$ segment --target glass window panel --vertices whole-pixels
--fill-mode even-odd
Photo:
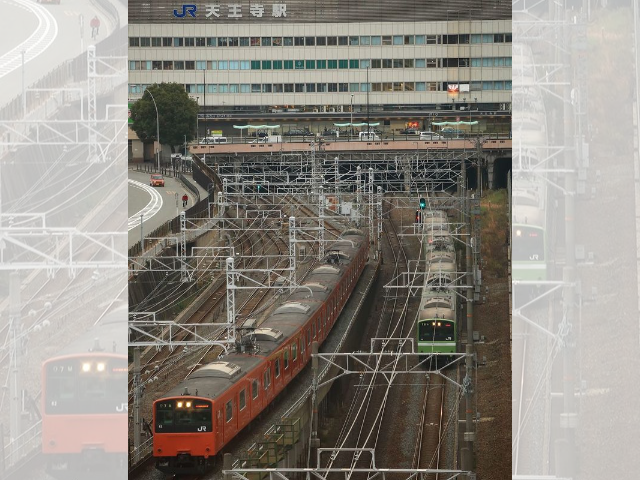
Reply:
[[[337,37],[327,37],[327,45],[332,46],[336,46],[337,44]]]
[[[254,47],[256,46],[260,46],[260,37],[250,37],[250,46]]]
[[[228,41],[227,37],[218,37],[218,47],[225,47],[228,45]]]
[[[326,37],[317,37],[316,40],[316,45],[320,46],[324,46],[327,44]]]
[[[251,63],[251,70],[259,70],[260,68],[260,61],[258,60],[252,60]]]
[[[494,34],[483,34],[482,37],[482,43],[493,43],[494,36],[492,35]]]
[[[140,63],[135,61],[130,61],[129,64],[129,70],[139,70],[140,68]]]
[[[382,60],[380,59],[372,59],[371,62],[371,68],[378,69],[382,67]]]
[[[219,91],[219,93],[228,93],[228,85],[226,84],[220,84],[218,85]]]
[[[315,37],[305,37],[305,45],[308,46],[315,46]]]
[[[317,92],[321,92],[326,93],[327,91],[327,84],[325,83],[318,83],[316,84]]]
[[[174,69],[177,70],[184,70],[184,61],[174,61]]]
[[[355,69],[359,68],[359,60],[355,59],[351,59],[350,61],[349,59],[349,68],[351,68]]]
[[[392,68],[393,63],[392,59],[382,59],[382,68]]]
[[[272,91],[272,84],[263,84],[262,87],[262,92],[265,93],[271,93]]]
[[[203,94],[205,90],[205,85],[203,84],[200,84],[196,85],[196,93],[201,94]]]
[[[339,60],[338,65],[340,69],[344,69],[348,68],[348,60],[344,59],[340,59],[342,60]]]
[[[237,93],[239,92],[238,85],[236,84],[230,84],[229,87],[229,93]]]
[[[194,47],[195,45],[195,38],[193,37],[186,37],[184,46],[187,47]]]
[[[305,85],[300,83],[296,83],[295,86],[295,92],[299,93],[303,93]]]
[[[251,93],[260,93],[261,91],[261,85],[259,84],[251,84]]]
[[[206,68],[206,61],[196,61],[196,69],[199,70],[205,70]]]
[[[237,47],[238,45],[238,37],[229,37],[228,42],[228,46],[233,47]]]
[[[161,37],[152,37],[151,42],[152,47],[161,47],[162,45],[162,41]]]
[[[338,87],[337,83],[328,83],[328,92],[336,92],[338,91]],[[314,329],[315,330],[315,322],[313,325]],[[315,331],[314,332],[314,338],[315,336]]]
[[[471,66],[474,67],[480,67],[481,65],[481,60],[483,59],[477,58],[472,58],[471,61]]]
[[[207,37],[206,41],[207,43],[207,47],[213,47],[217,46],[217,38],[215,37]]]
[[[505,81],[505,90],[512,90],[512,81]]]
[[[372,36],[371,39],[371,45],[381,45],[381,37],[379,36]]]
[[[271,37],[262,37],[261,42],[261,46],[271,46]]]
[[[195,70],[195,61],[185,61],[185,69],[188,70]]]
[[[138,47],[139,45],[139,38],[137,37],[130,37],[129,40],[129,46],[132,47]]]
[[[510,57],[505,57],[505,66],[507,66],[511,67],[512,65],[512,58]]]
[[[492,90],[493,88],[493,82],[489,81],[484,81],[486,82],[482,82],[482,86],[483,90]]]
[[[293,38],[291,37],[283,37],[283,46],[293,46]]]
[[[282,45],[282,38],[280,37],[276,37],[272,38],[272,46],[277,47],[283,46]]]
[[[273,84],[273,92],[276,93],[282,93],[283,91],[283,85],[281,84]]]
[[[170,37],[163,37],[162,40],[163,47],[171,47],[172,45],[172,38]]]
[[[482,35],[480,34],[471,34],[470,36],[470,40],[471,44],[477,44],[481,43],[482,37]]]
[[[328,60],[328,69],[337,69],[338,60]]]
[[[437,68],[437,59],[426,59],[426,62],[427,68]]]
[[[416,35],[415,38],[415,44],[419,44],[421,45],[426,43],[426,36],[424,35]]]
[[[427,35],[426,38],[426,44],[436,44],[437,42],[437,35]]]
[[[338,39],[338,45],[340,46],[344,46],[348,45],[348,37],[346,36],[339,36]]]
[[[290,93],[294,92],[294,85],[292,84],[284,84],[284,92],[286,93]]]
[[[402,60],[404,59],[393,59],[393,68],[403,68],[404,61]]]
[[[369,36],[361,36],[360,39],[360,44],[363,45],[369,45],[371,44],[371,40]]]
[[[302,60],[295,60],[294,65],[295,63],[295,69],[304,69],[304,61]]]
[[[315,92],[315,87],[316,87],[315,83],[307,83],[306,86],[306,92]]]
[[[319,69],[326,69],[327,67],[327,61],[325,60],[317,60],[316,63],[316,68]]]
[[[354,46],[358,46],[359,44],[359,37],[357,36],[353,36],[349,37],[349,45]]]
[[[361,83],[360,86],[360,90],[361,92],[365,92],[370,91],[370,89],[369,84],[365,83]]]
[[[415,59],[415,68],[424,68],[426,67],[426,63],[425,59]]]
[[[283,61],[281,60],[274,60],[273,63],[273,69],[276,70],[282,70],[283,66]]]
[[[399,35],[394,35],[393,38],[393,45],[403,45],[403,36]]]
[[[348,83],[339,83],[338,88],[339,92],[348,92]]]
[[[494,59],[494,65],[497,67],[504,67],[505,65],[505,61],[504,57],[499,57]]]
[[[414,68],[414,60],[412,59],[404,59],[404,67],[407,68]]]
[[[425,91],[426,89],[426,83],[424,82],[416,82],[415,85],[415,90],[418,91]]]
[[[308,69],[315,69],[315,60],[306,60],[305,63],[305,68]]]
[[[262,70],[271,70],[271,60],[263,60],[262,63]]]
[[[304,46],[304,37],[294,37],[294,45],[297,46]]]
[[[218,70],[227,70],[228,68],[228,61],[219,61],[218,64]]]
[[[392,37],[390,36],[383,36],[382,39],[382,45],[392,45]]]
[[[151,45],[151,39],[148,37],[141,37],[140,40],[140,46],[143,47],[150,47]],[[204,43],[204,39],[202,39],[203,41]],[[201,46],[203,45],[199,45],[197,46]]]
[[[250,41],[249,37],[240,37],[239,40],[239,46],[244,47],[250,46]]]
[[[174,37],[173,41],[174,47],[181,47],[184,45],[184,41],[182,37]]]
[[[505,42],[508,43],[512,43],[512,35],[511,33],[507,33],[506,35],[505,33]]]
[[[217,93],[217,84],[208,84],[207,87],[207,93]]]
[[[284,69],[289,69],[287,70],[293,69],[293,60],[284,60]]]
[[[360,68],[363,69],[370,68],[371,64],[371,61],[368,59],[364,59],[360,60]]]
[[[380,83],[373,83],[372,86],[372,91],[375,92],[381,92],[382,90],[382,84]]]
[[[229,61],[229,70],[238,70],[239,68],[239,61]]]
[[[358,83],[351,83],[349,86],[349,91],[354,92],[359,92],[360,90],[360,84]]]
[[[250,85],[248,84],[240,84],[240,93],[250,93]]]

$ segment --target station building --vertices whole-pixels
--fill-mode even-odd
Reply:
[[[200,104],[199,137],[216,130],[232,137],[234,123],[278,123],[283,130],[305,127],[316,133],[339,122],[377,122],[385,133],[398,132],[409,127],[427,131],[435,120],[478,120],[477,131],[509,133],[510,129],[512,37],[510,0],[376,1],[350,0],[239,0],[233,3],[181,4],[166,1],[129,0],[129,100],[134,101],[140,98],[149,84],[165,82],[178,82]]]

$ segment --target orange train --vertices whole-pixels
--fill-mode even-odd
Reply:
[[[69,474],[94,471],[107,471],[126,472],[127,462],[127,433],[128,429],[127,394],[128,361],[127,354],[127,331],[128,311],[126,306],[121,306],[102,318],[96,326],[69,345],[55,357],[44,362],[42,370],[43,381],[42,410],[42,452],[46,461],[48,473],[54,477],[69,478]]]
[[[300,288],[296,290],[263,321],[258,328],[243,338],[235,352],[225,356],[223,360],[203,366],[153,404],[153,454],[156,459],[156,468],[168,474],[201,474],[213,467],[215,457],[222,448],[267,407],[270,403],[303,368],[311,357],[311,345],[313,341],[323,342],[334,324],[357,282],[367,262],[369,246],[368,238],[360,230],[347,230],[328,251],[321,265],[311,271]]]

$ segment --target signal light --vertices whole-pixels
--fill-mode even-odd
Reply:
[[[424,210],[426,207],[426,202],[425,198],[420,198],[419,202],[420,206],[420,209]]]
[[[420,210],[416,210],[415,221],[415,223],[422,223],[422,214]]]

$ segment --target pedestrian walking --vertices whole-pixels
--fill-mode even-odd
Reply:
[[[100,21],[96,14],[90,22],[90,26],[92,30],[91,39],[95,39],[99,33]]]
[[[188,195],[185,193],[182,197],[183,207],[186,207],[188,202]]]

